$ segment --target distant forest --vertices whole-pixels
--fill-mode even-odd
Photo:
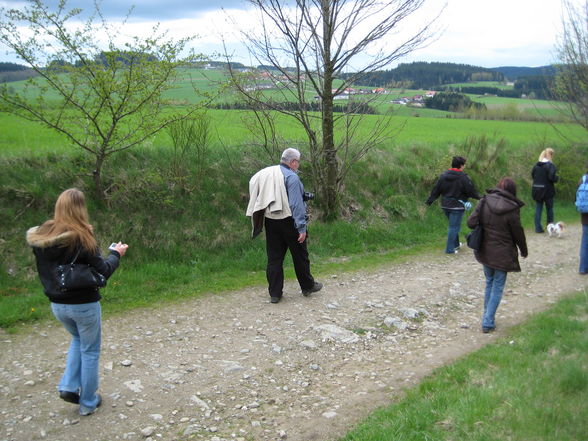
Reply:
[[[398,87],[412,89],[431,89],[445,84],[469,82],[472,81],[504,81],[504,75],[500,72],[485,68],[462,64],[431,62],[415,62],[407,64],[401,64],[394,69],[373,72],[363,79],[358,85],[373,87]],[[344,78],[353,74],[343,74],[342,77]]]
[[[33,70],[25,66],[19,64],[7,62],[0,62],[0,83],[18,81],[24,80],[30,77],[35,75]]]

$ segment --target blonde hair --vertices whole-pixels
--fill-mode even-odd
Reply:
[[[97,245],[89,220],[84,193],[76,188],[72,188],[64,191],[60,194],[56,202],[54,212],[54,218],[43,223],[34,234],[34,240],[45,240],[54,238],[65,233],[62,244],[73,250],[79,244],[84,249],[90,252],[95,252]]]
[[[552,148],[548,148],[544,150],[543,150],[540,155],[539,157],[539,161],[543,161],[545,159],[551,161],[553,157],[554,151]]]

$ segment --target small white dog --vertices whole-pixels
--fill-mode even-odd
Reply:
[[[555,223],[551,223],[547,225],[547,231],[549,235],[549,237],[554,237],[561,238],[565,230],[565,226],[564,222],[559,222]]]

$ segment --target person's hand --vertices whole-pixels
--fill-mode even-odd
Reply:
[[[128,248],[128,245],[123,243],[119,241],[113,249],[118,252],[121,257],[125,254]]]
[[[298,243],[303,243],[305,241],[307,234],[306,232],[302,233],[299,233],[298,239]]]

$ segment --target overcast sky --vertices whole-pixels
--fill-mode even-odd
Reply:
[[[561,0],[447,0],[447,6],[436,23],[443,31],[440,37],[430,45],[411,54],[398,62],[425,61],[438,61],[470,64],[486,67],[511,66],[543,66],[555,62],[554,47],[560,34],[562,10]],[[240,25],[253,21],[253,14],[248,3],[243,0],[102,0],[101,9],[109,20],[116,21],[125,16],[131,6],[135,6],[125,30],[129,34],[141,35],[158,22],[174,36],[199,35],[194,44],[196,51],[206,54],[222,52],[221,37],[227,42],[237,61],[247,64],[256,64],[247,59],[241,50],[235,32],[235,27],[227,17],[236,17]],[[445,0],[428,0],[423,11],[424,17],[430,17],[437,14]],[[26,2],[11,0],[0,0],[0,6],[7,8],[19,8]],[[70,0],[67,5],[91,9],[92,0]],[[0,49],[0,61],[18,61],[4,49]],[[56,4],[58,0],[46,0],[47,4]],[[582,4],[584,0],[572,0],[577,4]]]

